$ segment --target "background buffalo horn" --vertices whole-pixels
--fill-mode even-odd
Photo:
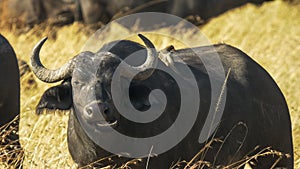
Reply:
[[[59,81],[67,78],[70,77],[74,68],[74,65],[73,60],[70,61],[64,65],[60,68],[55,70],[51,70],[44,67],[40,60],[40,55],[39,57],[40,50],[47,39],[47,37],[45,37],[35,46],[32,53],[31,60],[32,69],[34,73],[37,77],[38,78],[43,81],[46,82],[50,83]]]
[[[125,71],[123,75],[126,76],[136,74],[133,72],[140,72],[133,78],[136,80],[144,80],[148,78],[152,75],[155,70],[154,68],[156,67],[158,60],[158,53],[155,48],[151,41],[141,34],[138,34],[138,35],[144,43],[146,47],[147,51],[147,57],[145,63],[142,64],[142,65],[135,67],[134,66],[130,66],[126,64],[126,66],[124,70]],[[127,65],[128,66],[130,67],[128,69]],[[154,69],[149,69],[152,68]]]

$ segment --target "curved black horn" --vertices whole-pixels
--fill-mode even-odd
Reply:
[[[126,75],[134,74],[134,72],[140,72],[133,78],[136,80],[144,80],[148,78],[152,75],[155,70],[154,68],[157,66],[158,58],[158,53],[155,48],[155,47],[151,41],[141,34],[139,34],[137,35],[141,38],[145,45],[147,50],[147,57],[145,63],[144,63],[141,65],[136,67],[132,66],[128,66],[130,67],[129,69],[125,69],[126,71]],[[149,69],[152,68],[154,69]]]
[[[64,65],[60,68],[55,70],[52,70],[45,68],[43,64],[41,63],[39,54],[42,47],[45,42],[46,42],[47,38],[48,37],[45,37],[35,46],[32,53],[31,60],[32,69],[35,75],[42,81],[50,83],[59,81],[67,78],[70,77],[74,68],[73,60],[70,61]]]

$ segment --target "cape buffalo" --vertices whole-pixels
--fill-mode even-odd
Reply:
[[[13,49],[7,40],[0,34],[0,121],[1,137],[0,141],[1,153],[0,151],[1,160],[5,161],[12,165],[19,166],[21,165],[19,161],[15,159],[20,157],[22,153],[21,147],[19,141],[18,129],[19,127],[20,100],[20,91],[19,72],[17,60],[15,53]]]
[[[9,24],[26,25],[32,26],[48,19],[50,19],[51,23],[58,25],[62,25],[69,24],[76,20],[90,24],[99,22],[106,23],[116,18],[139,12],[162,12],[172,14],[184,18],[190,16],[199,16],[203,21],[207,21],[209,19],[236,7],[241,6],[249,2],[252,3],[259,4],[267,0],[187,0],[141,0],[137,1],[129,0],[121,0],[123,1],[115,0],[57,0],[53,1],[43,0],[0,0],[0,18],[4,21],[8,21]]]
[[[247,3],[251,3],[260,4],[267,0],[241,0],[237,1],[233,0],[170,0],[168,6],[168,13],[170,13],[180,17],[186,17],[190,15],[196,15],[200,16],[200,18],[206,21],[207,20],[211,18],[219,15],[229,10],[243,5]]]
[[[70,116],[68,126],[68,147],[73,160],[81,167],[88,165],[102,167],[108,165],[119,166],[131,159],[125,153],[115,156],[97,144],[88,131],[83,125],[99,126],[99,139],[105,139],[106,135],[116,131],[130,137],[139,138],[146,138],[158,135],[171,127],[176,120],[180,116],[179,112],[182,100],[180,85],[168,73],[154,68],[157,66],[172,67],[173,73],[178,75],[189,86],[189,77],[179,73],[185,63],[191,71],[196,81],[196,86],[199,90],[200,98],[196,121],[187,134],[177,145],[165,152],[153,156],[143,157],[140,163],[129,167],[136,168],[169,168],[178,161],[189,160],[206,145],[198,141],[199,135],[208,116],[210,107],[216,108],[219,106],[211,103],[212,95],[212,89],[211,78],[221,80],[217,77],[209,77],[207,68],[201,60],[210,58],[215,54],[219,55],[222,64],[227,75],[226,84],[227,92],[225,105],[222,118],[211,138],[220,138],[224,142],[214,142],[200,159],[211,162],[210,168],[216,168],[232,164],[233,168],[241,165],[242,159],[258,153],[270,147],[282,153],[279,158],[273,155],[265,155],[252,161],[253,168],[269,168],[273,165],[277,167],[293,168],[293,151],[290,116],[284,96],[272,78],[263,68],[244,53],[238,49],[225,44],[221,44],[176,50],[171,46],[161,51],[157,51],[151,41],[142,35],[139,35],[146,47],[135,42],[124,40],[110,43],[104,46],[96,53],[86,51],[79,54],[59,69],[53,70],[48,69],[41,63],[39,53],[47,38],[42,40],[34,47],[31,59],[34,74],[41,80],[48,83],[63,81],[60,85],[52,87],[44,93],[36,108],[37,115],[45,109],[56,110],[70,110]],[[135,122],[124,117],[116,107],[116,102],[112,97],[113,90],[112,85],[114,72],[121,66],[120,79],[118,84],[122,85],[134,75],[129,88],[120,94],[129,94],[130,105],[144,113],[161,100],[162,98],[150,95],[152,90],[159,89],[164,92],[167,101],[163,113],[155,120],[143,123]],[[123,62],[127,57],[137,52],[140,59],[137,63]],[[191,123],[190,121],[181,121],[178,131]],[[111,147],[118,146],[122,140],[111,140]],[[137,147],[130,147],[130,149],[143,149],[143,146]],[[186,111],[183,116],[189,116],[192,112]],[[171,142],[173,138],[168,138],[163,141]],[[121,102],[126,102],[125,97],[121,97]],[[133,75],[136,70],[141,73]],[[177,56],[181,61],[172,58]],[[214,66],[212,70],[218,70]],[[109,128],[114,130],[105,131]]]
[[[232,0],[139,0],[141,1],[125,0],[121,1],[115,0],[104,0],[100,1],[94,0],[79,0],[79,9],[81,10],[82,14],[83,21],[86,23],[93,23],[101,21],[101,22],[106,23],[113,19],[117,18],[131,14],[142,12],[162,12],[172,14],[184,18],[191,16],[199,16],[202,20],[202,22],[197,22],[202,23],[213,17],[217,16],[229,10],[243,5],[247,3],[251,3],[260,4],[264,2],[270,0],[238,0],[240,1]]]
[[[7,40],[1,35],[0,36],[0,65],[0,78],[1,76],[0,91],[1,95],[0,96],[0,106],[1,118],[0,125],[2,126],[12,120],[18,115],[19,115],[20,109],[20,95],[19,72],[17,60],[17,59],[13,49]]]
[[[21,0],[23,1],[15,0],[1,0],[0,5],[1,12],[0,13],[0,17],[2,21],[6,21],[10,24],[15,24],[18,26],[33,26],[46,20],[50,19],[52,24],[59,25],[64,25],[72,23],[79,17],[76,7],[76,3],[72,0],[57,0],[53,1],[41,0]]]

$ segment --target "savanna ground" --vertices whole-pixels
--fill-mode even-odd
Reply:
[[[271,75],[275,80],[285,95],[290,111],[293,128],[293,133],[295,164],[295,168],[300,168],[300,89],[299,91],[300,79],[300,4],[288,4],[281,1],[275,1],[266,3],[261,6],[247,5],[243,7],[235,9],[215,18],[200,28],[212,43],[226,43],[238,47],[263,66]],[[67,151],[67,123],[68,117],[67,112],[57,112],[53,114],[47,114],[39,116],[35,115],[35,107],[44,91],[54,84],[46,84],[36,79],[36,84],[32,85],[28,84],[29,79],[32,78],[32,72],[21,78],[21,110],[20,137],[21,143],[25,150],[25,155],[24,168],[77,168]],[[41,52],[41,60],[48,68],[56,68],[62,65],[69,59],[78,54],[92,33],[89,29],[78,23],[59,28],[46,26],[45,24],[39,25],[28,31],[17,30],[13,28],[1,28],[0,33],[4,35],[10,42],[14,48],[18,58],[22,59],[29,63],[32,49],[37,42],[44,36],[49,37]],[[159,50],[172,42],[149,36],[149,39],[154,40]],[[117,34],[123,32],[113,28],[113,34]],[[115,37],[106,37],[108,41]],[[183,37],[187,35],[182,34]]]

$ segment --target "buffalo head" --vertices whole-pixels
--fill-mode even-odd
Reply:
[[[116,110],[113,107],[110,88],[112,77],[115,70],[123,60],[112,52],[102,51],[95,53],[89,52],[83,52],[57,70],[49,70],[42,65],[39,57],[39,53],[42,46],[47,39],[45,38],[38,43],[34,49],[31,60],[33,71],[39,79],[45,82],[56,82],[62,80],[69,81],[72,88],[72,100],[75,110],[86,120],[91,123],[96,121],[98,126],[106,126],[108,125],[113,126],[117,124]],[[158,53],[154,46],[147,38],[140,34],[139,36],[144,42],[147,48],[147,58],[143,64],[137,67],[126,64],[122,64],[124,68],[123,76],[129,76],[135,72],[141,72],[133,79],[138,80],[144,80],[151,76],[154,71],[153,69],[147,69],[157,65]],[[99,119],[100,117],[96,115],[99,110],[106,119]]]

